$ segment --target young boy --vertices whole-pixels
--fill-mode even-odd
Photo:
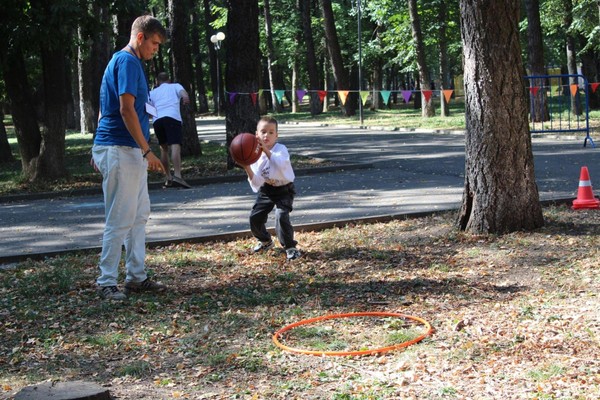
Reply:
[[[296,248],[297,243],[294,239],[294,234],[289,215],[293,208],[293,202],[295,194],[294,181],[295,177],[287,147],[277,142],[278,136],[278,123],[273,117],[265,116],[258,121],[256,135],[262,149],[261,157],[253,164],[248,166],[243,166],[248,176],[248,180],[253,191],[258,194],[250,215],[250,224],[252,233],[260,241],[253,249],[254,253],[264,252],[273,248],[274,244],[270,234],[265,227],[268,215],[276,206],[276,233],[279,241],[285,250],[287,259],[291,261],[300,257],[300,253]]]

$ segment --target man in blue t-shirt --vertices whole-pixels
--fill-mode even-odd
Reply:
[[[149,114],[152,108],[148,106],[148,88],[143,62],[151,59],[166,39],[166,30],[159,21],[148,15],[136,18],[132,25],[130,40],[126,47],[114,54],[105,70],[100,89],[100,114],[93,147],[93,165],[102,173],[105,210],[105,224],[99,268],[101,273],[97,280],[100,296],[110,300],[125,300],[127,291],[165,291],[167,286],[148,278],[145,268],[145,228],[150,212],[150,205],[147,182],[147,169],[164,172],[161,160],[151,152],[149,144]],[[118,270],[123,244],[125,245],[125,294],[117,287]]]

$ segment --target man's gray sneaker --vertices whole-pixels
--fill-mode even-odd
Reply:
[[[159,282],[156,282],[148,278],[146,280],[139,282],[135,282],[129,281],[125,283],[125,293],[134,292],[163,292],[167,290],[167,286]]]
[[[116,287],[118,286],[103,286],[105,287],[100,287],[99,286],[98,291],[101,297],[107,300],[111,300],[122,301],[127,299],[127,296]]]
[[[272,240],[268,242],[260,242],[253,248],[253,252],[255,253],[264,252],[274,248],[274,243]]]
[[[300,251],[295,248],[289,248],[287,249],[286,250],[286,256],[288,261],[294,260],[300,257],[301,255]]]

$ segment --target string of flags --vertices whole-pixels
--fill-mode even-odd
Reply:
[[[441,96],[443,95],[448,104],[454,92],[452,89],[442,90],[382,90],[378,91],[336,90],[332,91],[322,90],[315,90],[297,89],[296,94],[299,104],[303,102],[306,95],[310,93],[317,93],[321,103],[329,93],[337,93],[342,105],[345,105],[349,93],[358,91],[363,105],[365,105],[370,96],[376,96],[376,92],[380,94],[383,100],[385,105],[388,105],[392,92],[400,93],[405,103],[409,103],[414,93],[421,93],[427,103],[430,101],[434,92],[438,92]],[[244,95],[249,95],[255,106],[259,97],[266,91],[271,91],[268,89],[259,89],[259,91],[247,93],[241,92],[232,92],[226,91],[230,103],[233,104],[237,96]],[[285,95],[286,90],[274,90],[277,101],[281,103]],[[569,85],[571,95],[574,96],[578,93],[579,85],[575,83]],[[547,87],[539,86],[530,86],[529,90],[535,97],[539,90]],[[600,81],[589,84],[593,94],[600,85]],[[558,85],[556,91],[561,92],[564,86]]]
[[[310,93],[317,93],[321,103],[329,93],[337,93],[342,105],[345,105],[348,95],[352,92],[358,92],[360,96],[363,105],[365,105],[370,96],[375,96],[378,92],[381,96],[386,106],[389,102],[390,97],[393,92],[400,92],[406,104],[411,100],[413,93],[421,93],[428,103],[431,99],[434,92],[438,92],[449,102],[453,94],[454,90],[398,90],[393,91],[389,90],[374,91],[340,90],[329,91],[325,90],[315,90],[297,89],[296,94],[299,104],[303,102],[305,96]],[[242,95],[249,95],[254,105],[259,97],[266,91],[271,91],[268,89],[259,89],[258,92],[245,93],[243,92],[232,92],[226,91],[230,103],[233,104],[237,96]],[[274,90],[277,101],[281,103],[285,95],[286,90]]]
[[[569,85],[570,92],[573,97],[577,94],[580,88],[579,84],[575,83]],[[530,86],[529,89],[530,93],[536,96],[539,90],[543,88],[544,90],[548,86]],[[588,83],[593,93],[595,93],[599,85],[600,87],[600,82],[595,82],[593,83]],[[566,85],[556,85],[556,92],[561,92]]]

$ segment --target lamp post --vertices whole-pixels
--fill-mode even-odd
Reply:
[[[220,116],[220,71],[219,50],[221,47],[221,43],[225,38],[225,34],[222,32],[218,32],[210,37],[210,41],[213,43],[216,54],[217,68],[216,67],[217,85],[217,116]]]

